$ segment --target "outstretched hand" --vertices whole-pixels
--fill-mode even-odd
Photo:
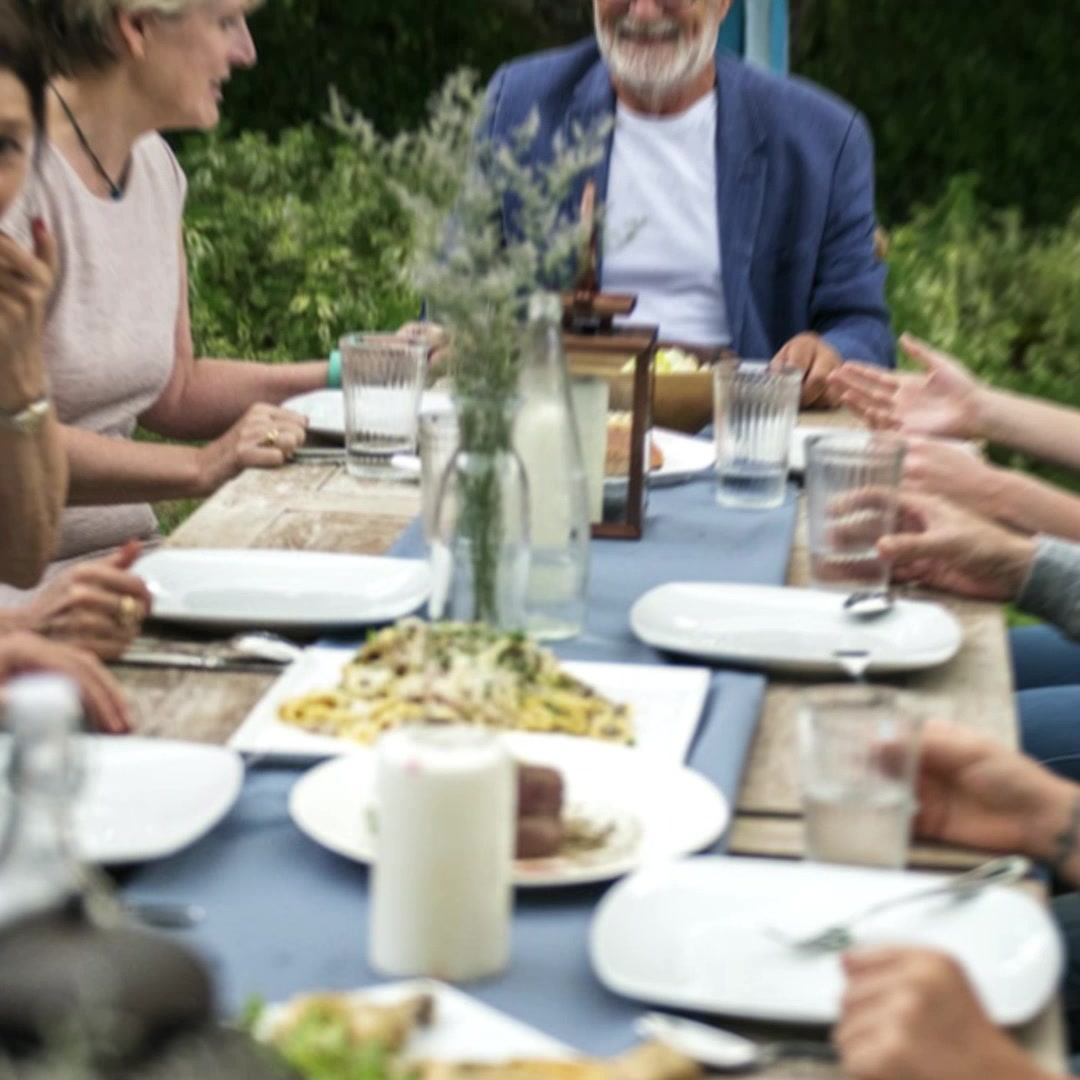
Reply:
[[[983,385],[959,362],[906,333],[899,339],[902,350],[924,370],[923,374],[895,372],[855,362],[847,362],[830,375],[830,387],[840,403],[858,413],[872,427],[910,434],[969,439],[980,437]]]

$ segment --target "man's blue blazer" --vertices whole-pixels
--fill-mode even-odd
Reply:
[[[864,119],[849,105],[805,81],[771,75],[722,52],[718,54],[716,147],[701,149],[716,154],[718,216],[725,297],[734,350],[743,357],[770,358],[794,335],[808,330],[820,334],[844,357],[891,367],[895,361],[895,347],[884,297],[885,268],[874,253],[875,214],[872,142]],[[576,125],[587,129],[615,112],[614,90],[594,38],[575,45],[519,59],[501,68],[491,80],[481,134],[502,143],[536,112],[540,126],[529,152],[533,161],[547,160],[556,137],[571,138]],[[610,137],[606,154],[593,174],[600,199],[606,195]],[[504,200],[503,227],[509,237],[514,235],[512,200]],[[582,176],[565,209],[575,214],[587,176]]]

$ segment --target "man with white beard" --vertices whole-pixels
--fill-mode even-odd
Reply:
[[[895,352],[884,295],[885,270],[874,251],[873,154],[867,124],[853,108],[802,80],[778,78],[716,51],[718,33],[732,0],[593,0],[596,36],[572,46],[516,60],[497,71],[489,87],[483,136],[506,141],[536,110],[540,125],[530,153],[536,162],[548,159],[555,140],[612,115],[614,123],[605,158],[591,177],[606,208],[599,279],[604,290],[638,295],[633,321],[659,324],[661,341],[731,347],[740,357],[780,359],[804,370],[803,404],[828,404],[827,376],[847,358],[892,367]],[[582,177],[566,212],[575,213],[588,176]],[[503,227],[513,229],[512,205],[507,205]]]

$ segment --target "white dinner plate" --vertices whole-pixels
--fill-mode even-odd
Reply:
[[[689,751],[709,689],[710,672],[699,668],[581,662],[566,662],[561,666],[612,700],[632,705],[636,747],[654,759],[677,765],[683,763]],[[353,651],[313,646],[280,675],[228,742],[236,750],[292,759],[311,759],[364,750],[364,746],[342,738],[308,732],[278,720],[278,708],[285,700],[314,691],[335,687]]]
[[[123,864],[168,856],[197,840],[221,820],[234,803],[243,783],[243,766],[238,754],[226,748],[194,743],[133,737],[87,736],[81,739],[85,764],[85,780],[76,798],[73,815],[77,851],[90,863]]]
[[[654,428],[650,436],[663,454],[663,465],[647,472],[647,484],[656,487],[675,485],[693,479],[715,465],[716,458],[715,441],[700,439],[680,432],[662,428]],[[605,478],[604,482],[605,492],[609,494],[625,489],[628,479],[623,476]]]
[[[838,953],[798,951],[768,935],[769,926],[799,930],[823,926],[887,897],[902,895],[941,881],[940,875],[749,858],[701,857],[647,868],[619,883],[604,896],[592,923],[590,947],[593,967],[603,984],[625,996],[674,1007],[794,1023],[829,1024],[837,1020],[844,983]],[[866,943],[911,944],[943,950],[961,962],[991,1016],[1001,1025],[1016,1025],[1032,1019],[1057,990],[1063,964],[1062,946],[1048,913],[1018,889],[990,886],[961,903],[940,900],[900,907],[862,923],[856,937]]]
[[[898,599],[889,613],[875,619],[859,619],[844,611],[845,593],[784,587],[690,582],[665,584],[646,593],[634,604],[630,614],[631,627],[638,638],[654,647],[700,658],[787,672],[830,673],[846,670],[835,654],[853,650],[869,652],[869,672],[891,672],[923,669],[945,663],[958,652],[964,636],[955,616],[938,604]]]
[[[405,1057],[424,1061],[497,1063],[517,1059],[564,1059],[577,1055],[572,1048],[447,984],[432,980],[417,980],[380,985],[349,992],[348,997],[377,1004],[392,1004],[419,993],[430,993],[435,1000],[431,1026],[416,1028],[405,1045],[403,1053]],[[286,1005],[278,1003],[268,1006],[260,1018],[257,1034],[264,1039],[283,1016]]]
[[[296,396],[283,402],[282,407],[300,413],[309,419],[308,431],[325,438],[343,441],[345,436],[344,396],[342,390],[322,389]],[[437,412],[450,408],[450,395],[439,391],[424,391],[421,400],[420,413]]]
[[[716,841],[729,823],[727,800],[709,780],[687,767],[656,762],[633,749],[570,736],[510,732],[504,737],[514,759],[524,763],[549,766],[559,771],[564,781],[564,819],[570,828],[579,824],[603,840],[594,849],[555,857],[517,860],[515,884],[525,887],[561,886],[609,880],[660,859],[670,859],[702,850]],[[308,772],[293,786],[289,803],[290,814],[299,828],[319,844],[350,859],[370,864],[375,853],[375,755],[371,751],[334,759]]]
[[[170,622],[203,626],[309,630],[368,625],[391,621],[418,609],[427,599],[431,581],[426,561],[332,553],[280,550],[176,549],[157,550],[137,560],[132,570],[145,580],[153,596],[152,617]]]

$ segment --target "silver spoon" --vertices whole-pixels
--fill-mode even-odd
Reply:
[[[263,660],[271,663],[288,664],[299,658],[303,653],[303,649],[291,641],[279,635],[264,631],[253,631],[235,635],[227,641],[229,647],[235,651],[251,658]]]
[[[833,1062],[837,1054],[831,1044],[788,1040],[760,1043],[728,1031],[695,1021],[659,1013],[647,1013],[635,1022],[635,1032],[643,1038],[656,1040],[685,1056],[711,1069],[723,1071],[742,1071],[766,1067],[783,1058],[804,1057]]]
[[[866,621],[877,619],[889,613],[894,607],[894,599],[888,591],[880,590],[862,590],[851,593],[844,601],[843,606],[844,612],[854,618]]]

